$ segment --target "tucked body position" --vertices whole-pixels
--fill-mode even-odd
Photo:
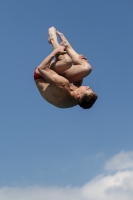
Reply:
[[[47,56],[35,70],[34,73],[34,79],[37,87],[41,95],[46,101],[55,106],[59,108],[68,108],[79,105],[81,108],[87,109],[91,108],[97,99],[97,96],[92,89],[88,86],[81,86],[83,78],[89,75],[92,70],[91,66],[83,55],[78,54],[72,47],[68,41],[63,34],[58,31],[53,27],[50,27],[48,31],[48,43],[52,44],[53,50],[51,54]],[[59,44],[57,39],[57,34],[62,42]]]

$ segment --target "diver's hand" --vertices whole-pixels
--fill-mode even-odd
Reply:
[[[64,46],[61,46],[57,47],[54,51],[54,52],[56,55],[59,54],[65,54],[66,52],[66,51]]]

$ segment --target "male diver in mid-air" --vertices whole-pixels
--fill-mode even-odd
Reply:
[[[48,42],[53,45],[53,50],[51,54],[46,57],[39,66],[35,69],[34,74],[34,79],[38,89],[43,98],[48,102],[59,108],[69,108],[78,105],[85,109],[90,109],[95,102],[97,98],[97,96],[89,86],[81,86],[83,78],[90,74],[92,70],[91,66],[83,55],[78,54],[72,47],[63,34],[58,31],[53,27],[48,29]],[[59,45],[56,34],[60,37],[61,42]]]

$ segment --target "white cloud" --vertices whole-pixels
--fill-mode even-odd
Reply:
[[[112,175],[105,176],[101,177],[98,177],[94,179],[83,187],[82,189],[83,193],[86,198],[86,200],[115,200],[113,199],[122,200],[129,200],[133,199],[133,171],[125,171],[123,172],[117,172],[116,174]]]
[[[132,168],[133,170],[133,151],[129,152],[125,152],[124,151],[120,152],[119,154],[117,154],[105,163],[105,169],[110,170],[121,170],[130,169]]]
[[[33,187],[19,188],[12,188],[8,187],[2,188],[0,190],[0,199],[3,200],[78,200],[79,193],[80,189],[76,188],[67,187],[63,188],[59,187],[49,187],[31,186]]]
[[[107,169],[120,170],[115,173],[116,174],[108,175],[101,175],[96,177],[86,184],[81,187],[73,187],[69,186],[65,187],[44,187],[40,186],[22,187],[6,187],[0,188],[0,200],[115,200],[113,199],[122,200],[132,200],[133,198],[133,169],[131,170],[133,166],[133,151],[130,152],[121,152],[110,159],[106,162],[105,167]]]
[[[116,174],[112,175],[104,176],[100,176],[95,178],[83,186],[81,187],[69,187],[71,186],[65,187],[46,187],[36,186],[21,188],[16,187],[14,188],[8,187],[0,188],[0,199],[3,200],[115,200],[113,199],[122,200],[132,200],[133,198],[133,171],[127,171],[117,172]]]

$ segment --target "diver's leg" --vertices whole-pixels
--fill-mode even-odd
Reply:
[[[69,55],[67,54],[62,54],[64,55],[60,55],[56,56],[56,60],[54,62],[54,59],[51,63],[50,68],[51,69],[57,73],[60,74],[65,71],[69,69],[69,67],[70,69],[72,65],[72,61]],[[48,41],[51,45],[52,44],[53,49],[55,49],[60,46],[57,39],[56,33],[56,29],[53,27],[52,27],[48,29]]]
[[[65,48],[68,54],[71,58],[73,63],[73,66],[71,68],[66,71],[62,72],[62,74],[61,75],[68,79],[71,82],[75,82],[81,80],[88,75],[89,75],[92,70],[91,65],[87,62],[86,58],[81,58],[83,57],[79,55],[72,47],[63,34],[58,31],[57,32],[57,33],[59,36],[61,40],[61,43]]]

